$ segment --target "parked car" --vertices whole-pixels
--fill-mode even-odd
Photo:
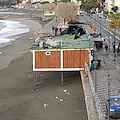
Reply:
[[[107,113],[108,113],[108,110],[110,110],[110,115],[109,113],[110,118],[119,119],[120,119],[120,96],[110,96],[110,101],[107,101],[106,103]],[[108,104],[109,103],[111,104]],[[107,115],[108,115],[108,114],[107,114]]]

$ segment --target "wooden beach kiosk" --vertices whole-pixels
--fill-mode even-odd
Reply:
[[[70,35],[56,36],[47,39],[46,42],[40,42],[40,46],[38,49],[32,50],[33,56],[33,63],[34,79],[35,86],[37,82],[36,76],[36,72],[47,71],[61,71],[61,81],[63,85],[63,72],[66,71],[78,71],[83,70],[85,66],[85,62],[89,64],[90,65],[93,58],[92,54],[93,48],[94,48],[90,38],[90,37],[86,35],[88,34],[84,34],[79,37],[80,38],[74,39],[74,35]]]

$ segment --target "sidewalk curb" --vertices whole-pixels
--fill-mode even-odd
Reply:
[[[87,78],[84,72],[85,71],[80,71],[82,83],[83,88],[84,92],[86,106],[88,118],[88,120],[100,120],[98,118],[98,114],[94,104],[94,100],[93,95],[91,91],[90,84],[88,78],[88,76]]]

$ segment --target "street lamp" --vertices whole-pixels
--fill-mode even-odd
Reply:
[[[96,76],[97,72],[96,74],[97,64],[97,55],[95,55],[95,72],[94,75],[95,75],[94,78],[95,76],[94,80],[95,92],[96,94],[97,90],[97,80],[96,82],[97,78],[97,74]],[[93,53],[95,54],[95,52]]]
[[[110,51],[110,46],[111,36],[109,38],[109,49]]]
[[[110,120],[110,87],[109,89],[110,85],[110,81],[109,80],[110,74],[108,74],[108,120]]]
[[[101,35],[101,17],[100,19],[100,37]]]

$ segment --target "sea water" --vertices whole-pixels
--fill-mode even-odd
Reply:
[[[11,42],[13,41],[20,37],[21,34],[29,32],[29,27],[20,23],[19,21],[15,21],[5,20],[0,20],[0,48],[6,46],[13,43]],[[12,14],[23,14],[21,13],[12,13],[8,12],[4,13],[3,12],[1,13],[0,11],[0,17],[1,15]]]
[[[3,47],[7,45],[12,43],[12,41],[13,41],[20,37],[20,33],[21,34],[29,32],[29,28],[25,25],[22,24],[18,21],[14,21],[4,20],[0,20],[0,47]]]

